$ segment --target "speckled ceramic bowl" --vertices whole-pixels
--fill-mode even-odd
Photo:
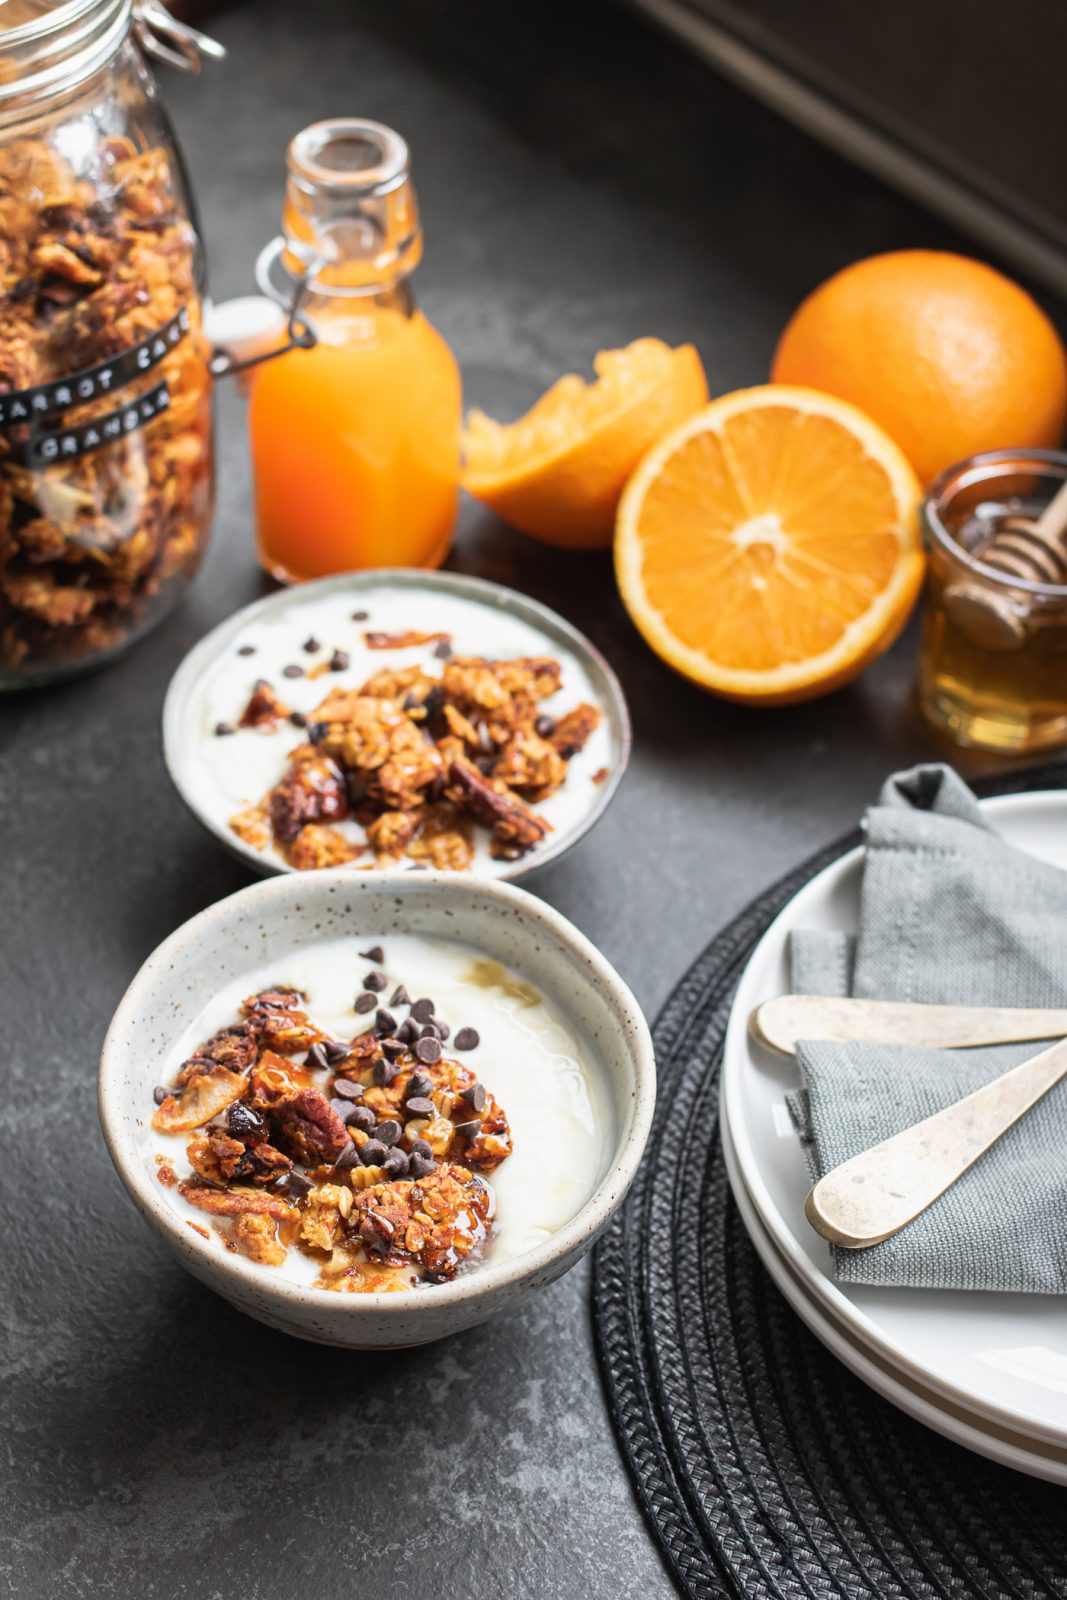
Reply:
[[[515,880],[540,870],[572,848],[603,817],[621,782],[628,763],[632,741],[630,716],[620,683],[607,661],[585,636],[558,614],[531,598],[495,582],[456,573],[413,569],[375,569],[344,574],[282,589],[234,613],[198,642],[180,664],[169,686],[163,710],[162,733],[165,766],[179,794],[193,815],[228,849],[261,874],[293,871],[285,862],[246,843],[228,824],[235,804],[223,801],[216,783],[197,757],[199,731],[214,724],[210,706],[214,679],[255,629],[280,622],[297,610],[302,617],[318,606],[343,601],[346,614],[353,607],[370,609],[376,627],[401,629],[411,624],[408,610],[396,604],[397,595],[430,602],[435,614],[439,606],[458,602],[470,609],[469,628],[457,650],[492,650],[492,632],[504,618],[529,630],[531,651],[554,654],[563,660],[565,683],[569,683],[567,662],[584,677],[585,690],[578,689],[563,710],[585,697],[594,701],[603,717],[598,736],[603,773],[581,814],[566,820],[552,814],[560,795],[536,807],[553,824],[550,836],[529,853],[511,861],[491,861],[479,850],[472,869],[476,876]],[[579,780],[577,768],[592,766],[593,741],[569,771],[569,783],[590,782],[588,769]],[[311,615],[300,630],[318,631],[319,619]],[[244,663],[250,680],[255,668]]]
[[[206,909],[170,936],[143,965],[120,1003],[103,1046],[99,1079],[100,1116],[111,1157],[134,1202],[183,1265],[242,1311],[287,1333],[313,1341],[353,1348],[398,1347],[429,1342],[505,1311],[564,1273],[592,1245],[629,1188],[647,1139],[655,1097],[655,1066],[649,1029],[635,999],[602,955],[566,919],[536,898],[509,884],[437,874],[359,875],[339,870],[263,880]],[[390,1293],[344,1294],[305,1286],[225,1250],[216,1234],[203,1239],[183,1218],[157,1180],[150,1139],[152,1092],[169,1047],[224,984],[267,962],[279,961],[302,945],[344,935],[363,936],[404,932],[460,940],[517,970],[557,1004],[585,1036],[607,1081],[615,1120],[614,1150],[600,1185],[574,1217],[547,1240],[520,1256],[480,1266],[450,1283]]]

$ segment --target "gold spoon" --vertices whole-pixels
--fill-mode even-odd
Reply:
[[[947,1049],[1057,1038],[1067,1035],[1067,1009],[1014,1008],[944,1005],[788,994],[764,1002],[752,1011],[748,1027],[756,1041],[782,1054],[794,1054],[798,1039],[839,1042],[862,1041]]]
[[[805,1201],[805,1214],[813,1229],[830,1242],[848,1249],[865,1248],[891,1237],[917,1218],[1067,1074],[1067,1040],[1063,1040],[951,1105],[837,1166],[816,1183]]]

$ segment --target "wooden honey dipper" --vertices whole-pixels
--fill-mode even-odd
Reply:
[[[1032,583],[1067,586],[1067,484],[1066,480],[1039,518],[1005,517],[987,542],[971,554],[983,564],[1013,578]],[[949,585],[943,594],[946,611],[959,628],[975,642],[991,650],[1006,651],[1019,648],[1026,635],[1026,617],[1008,598],[975,578]]]

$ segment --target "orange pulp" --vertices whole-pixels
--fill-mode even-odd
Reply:
[[[447,343],[424,317],[364,301],[357,313],[312,313],[319,343],[264,363],[252,373],[249,420],[254,472],[259,557],[266,570],[283,581],[299,581],[357,568],[391,566],[435,567],[447,554],[457,507],[461,402],[459,370]]]

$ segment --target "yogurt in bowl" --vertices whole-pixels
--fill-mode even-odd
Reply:
[[[263,872],[346,865],[357,871],[437,868],[510,878],[557,857],[604,814],[625,769],[630,743],[629,717],[615,675],[586,639],[548,609],[498,585],[451,574],[396,571],[344,575],[276,594],[236,614],[195,647],[174,676],[164,708],[164,752],[171,777],[191,809],[220,839]]]
[[[298,1336],[356,1348],[423,1343],[508,1308],[564,1271],[586,1250],[624,1196],[646,1140],[654,1101],[654,1064],[647,1026],[628,990],[596,949],[552,909],[510,885],[444,874],[358,875],[335,870],[271,878],[206,909],[167,940],[138,973],[112,1021],[101,1059],[100,1106],[106,1139],[120,1176],[143,1214],[185,1266],[247,1313]],[[308,1195],[328,1188],[325,1218],[309,1216]],[[265,1139],[241,1113],[227,1126],[233,1106],[263,1118]],[[269,1095],[276,1091],[291,1107],[279,1116]]]
[[[613,1107],[594,1051],[555,1003],[512,969],[461,942],[401,934],[332,938],[295,950],[280,964],[255,968],[226,984],[175,1042],[154,1095],[152,1156],[156,1178],[187,1225],[294,1281],[343,1292],[387,1292],[450,1281],[488,1261],[508,1261],[545,1242],[587,1202],[608,1168],[615,1133]]]

